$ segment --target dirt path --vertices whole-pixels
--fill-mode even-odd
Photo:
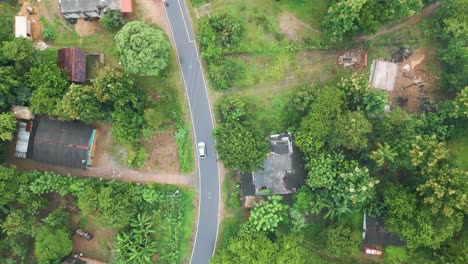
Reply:
[[[422,19],[428,18],[432,16],[437,10],[441,3],[440,1],[437,1],[423,8],[421,12],[415,15],[410,17],[401,23],[400,23],[396,25],[390,25],[384,26],[379,29],[377,33],[373,34],[374,35],[361,36],[356,40],[360,41],[363,41],[372,40],[382,35],[393,32],[406,27],[414,24],[418,22]]]

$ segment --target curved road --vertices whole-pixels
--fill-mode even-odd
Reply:
[[[184,0],[167,0],[167,4],[165,8],[176,49],[183,78],[191,115],[194,134],[195,142],[206,142],[207,157],[202,159],[198,159],[199,193],[199,203],[198,222],[194,245],[190,262],[192,264],[207,264],[214,253],[218,230],[219,194],[219,172],[215,147],[215,142],[212,136],[213,124],[213,119],[208,96],[207,90],[195,41],[195,35],[192,30],[192,26],[187,11]]]

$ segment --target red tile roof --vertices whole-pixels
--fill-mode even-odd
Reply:
[[[66,47],[68,48],[63,48],[58,51],[58,64],[60,68],[67,68],[69,71],[69,80],[73,82],[85,82],[86,78],[86,53],[84,50],[74,47]]]
[[[133,9],[132,0],[120,0],[120,4],[121,12],[124,13],[129,13],[133,12]]]

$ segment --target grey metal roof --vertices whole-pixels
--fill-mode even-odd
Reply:
[[[33,132],[31,148],[28,152],[28,157],[36,161],[73,168],[86,168],[86,163],[88,159],[88,152],[90,149],[90,139],[93,131],[93,127],[76,121],[65,121],[67,122],[45,118],[40,118],[34,127]]]
[[[384,229],[384,223],[382,218],[375,218],[370,216],[366,214],[365,217],[366,228],[364,231],[365,235],[364,242],[365,244],[370,246],[374,245],[378,245],[384,247],[391,245],[394,246],[403,246],[407,244],[403,241],[396,235],[392,233],[388,232]]]
[[[87,12],[108,9],[116,10],[114,9],[120,9],[120,0],[60,0],[60,5],[61,13]]]

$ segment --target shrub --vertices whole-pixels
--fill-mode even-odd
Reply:
[[[103,28],[109,31],[113,31],[117,30],[121,28],[125,25],[126,21],[122,18],[121,11],[119,10],[109,10],[105,12],[105,13],[100,19],[99,21]]]
[[[142,168],[146,162],[149,156],[145,147],[135,148],[132,147],[129,152],[128,154],[128,158],[127,162],[128,166],[133,168],[138,169]]]
[[[51,41],[55,40],[56,36],[56,32],[53,28],[45,27],[42,31],[42,35],[43,39],[47,41]]]
[[[241,64],[236,62],[232,60],[226,59],[228,60],[223,60],[218,62],[209,64],[209,71],[211,79],[214,85],[217,90],[225,90],[231,88],[235,83],[244,73],[244,69]]]
[[[66,231],[62,229],[55,229],[45,226],[39,230],[39,231],[35,239],[35,254],[39,264],[48,263],[54,262],[68,255],[72,250],[72,242],[70,238],[70,234]]]

